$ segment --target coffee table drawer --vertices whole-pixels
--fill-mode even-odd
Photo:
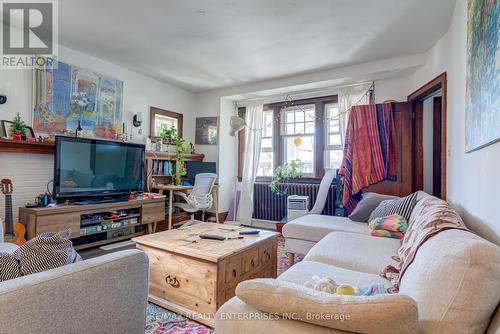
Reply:
[[[259,260],[261,264],[264,264],[272,260],[273,258],[273,245],[272,243],[268,243],[262,247],[259,248]]]
[[[249,272],[253,270],[259,266],[259,252],[258,248],[253,248],[245,253],[243,259],[243,273],[245,273]]]
[[[236,259],[232,259],[226,264],[225,275],[225,282],[228,283],[233,282],[238,280],[242,273],[242,258],[234,258]]]
[[[216,312],[215,291],[217,269],[216,265],[211,263],[205,262],[182,256],[153,249],[147,249],[150,261],[150,293],[183,306],[191,310],[202,313],[212,313]]]

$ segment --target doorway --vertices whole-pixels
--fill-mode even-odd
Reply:
[[[412,147],[413,155],[413,191],[422,190],[442,199],[446,199],[446,85],[446,71],[408,96],[408,102],[411,104],[413,121],[413,143]]]

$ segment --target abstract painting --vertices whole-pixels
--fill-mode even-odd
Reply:
[[[204,145],[217,145],[218,131],[218,117],[201,117],[196,119],[195,144]]]
[[[116,134],[120,133],[122,125],[123,93],[123,82],[82,68],[64,63],[59,61],[53,68],[34,69],[33,76],[33,128],[38,133],[51,134],[67,134],[75,131],[79,121],[86,137],[103,138],[116,138]]]
[[[466,102],[465,106],[466,114],[465,146],[466,152],[470,152],[500,140],[500,56],[499,52],[500,42],[500,1],[494,0],[468,0],[467,41],[466,90]]]

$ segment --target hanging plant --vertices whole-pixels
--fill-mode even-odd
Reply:
[[[269,186],[272,192],[278,195],[283,196],[288,195],[288,186],[285,184],[291,179],[296,178],[301,176],[300,170],[300,166],[301,162],[297,159],[298,160],[293,160],[288,163],[284,163],[283,165],[277,167],[274,172],[271,182]],[[281,183],[286,185],[282,191],[279,186]]]
[[[177,168],[179,168],[174,177],[176,185],[182,185],[182,177],[186,175],[188,173],[187,172],[184,165],[185,165],[184,156],[184,139],[182,138],[175,132],[175,137],[172,138],[176,147],[177,157]]]

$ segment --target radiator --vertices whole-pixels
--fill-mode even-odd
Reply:
[[[254,186],[254,207],[253,218],[258,219],[274,221],[280,221],[286,216],[287,208],[287,196],[280,196],[273,193],[269,187],[269,183],[261,182],[256,182]],[[291,183],[287,185],[288,187],[288,195],[298,195],[309,196],[309,211],[315,203],[319,187],[319,184]],[[335,185],[332,184],[329,190],[327,199],[323,213],[325,215],[334,215],[335,211]],[[282,185],[278,186],[283,190],[286,185]]]

